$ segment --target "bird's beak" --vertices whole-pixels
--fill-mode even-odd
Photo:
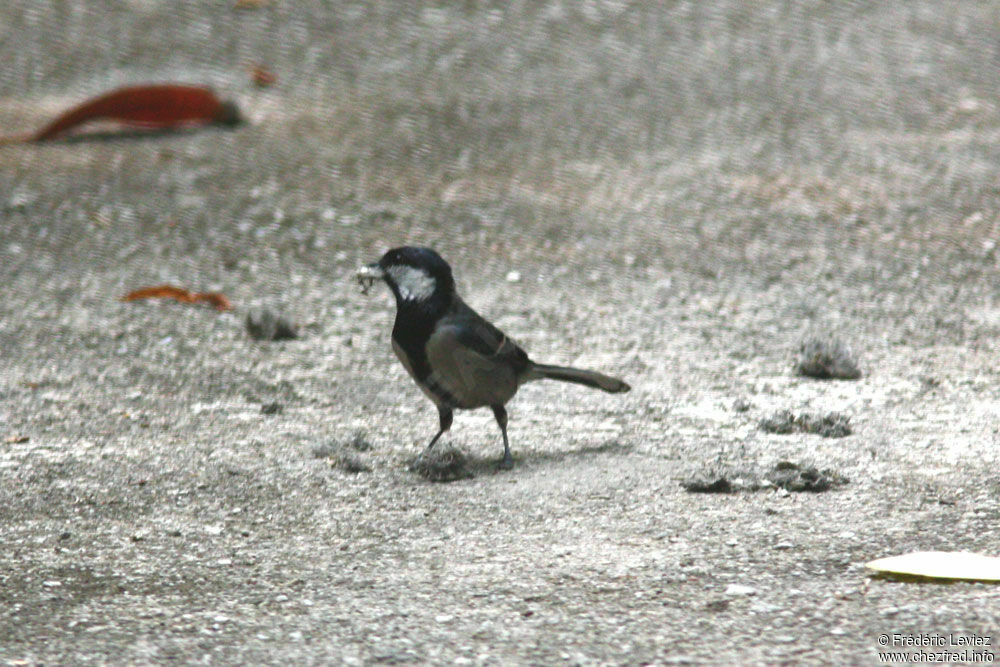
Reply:
[[[376,263],[361,266],[356,275],[357,280],[361,288],[363,294],[367,294],[368,291],[373,284],[384,277],[384,270]]]

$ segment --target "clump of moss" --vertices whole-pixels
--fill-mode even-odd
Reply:
[[[422,452],[410,465],[410,470],[433,482],[447,482],[474,477],[469,459],[461,450],[451,447],[441,447]]]
[[[831,338],[809,337],[801,342],[795,364],[795,372],[800,375],[820,379],[858,379],[862,375],[856,358],[851,349],[839,339]]]
[[[372,468],[358,452],[370,450],[372,446],[364,439],[362,434],[355,434],[351,440],[346,443],[327,442],[316,445],[312,448],[313,458],[326,459],[331,467],[353,474],[365,472],[371,472]]]
[[[696,473],[681,481],[682,488],[692,493],[724,493],[751,492],[779,488],[791,492],[823,492],[847,484],[849,479],[830,469],[824,469],[782,460],[764,474],[755,469],[729,468],[722,470],[715,468]]]
[[[848,483],[847,478],[830,469],[820,469],[810,466],[803,466],[794,462],[781,461],[766,476],[767,482],[791,492],[822,492]]]
[[[724,475],[713,471],[712,473],[695,475],[681,482],[682,487],[687,491],[693,493],[733,493],[736,489],[730,479]]]
[[[788,410],[781,410],[759,421],[759,427],[766,432],[777,434],[788,434],[800,432],[816,434],[825,437],[844,437],[851,434],[850,417],[838,412],[831,412],[824,414],[805,413],[797,415]]]

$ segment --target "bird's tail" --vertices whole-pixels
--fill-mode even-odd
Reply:
[[[623,381],[597,372],[588,370],[535,363],[531,368],[529,379],[551,379],[580,384],[602,390],[609,393],[617,393],[629,391],[631,387]]]

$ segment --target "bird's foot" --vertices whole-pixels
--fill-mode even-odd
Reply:
[[[508,454],[501,459],[497,467],[501,470],[511,470],[514,466],[513,458]]]

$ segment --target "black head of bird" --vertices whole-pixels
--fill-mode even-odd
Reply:
[[[501,429],[504,447],[502,467],[511,468],[512,460],[507,433],[507,413],[504,406],[514,395],[521,384],[538,379],[552,379],[575,383],[613,393],[627,392],[631,387],[623,381],[594,371],[535,363],[515,342],[469,307],[457,294],[450,266],[433,249],[407,246],[388,250],[378,262],[362,267],[357,276],[364,292],[377,280],[385,281],[395,297],[397,312],[392,334],[392,347],[403,365],[424,393],[435,403],[439,412],[440,428],[427,447],[428,451],[451,426],[455,409],[491,408]]]

